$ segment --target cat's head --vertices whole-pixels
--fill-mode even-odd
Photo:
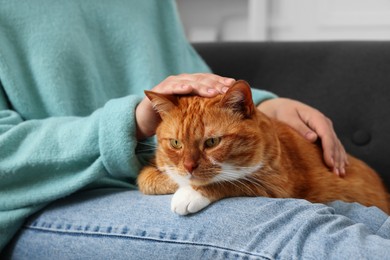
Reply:
[[[156,153],[156,164],[160,171],[166,172],[180,185],[185,185],[189,183],[196,185],[206,185],[212,183],[241,179],[260,169],[264,165],[267,155],[270,151],[269,139],[273,136],[269,132],[270,120],[257,110],[253,102],[250,87],[245,81],[237,81],[225,94],[210,98],[195,96],[185,96],[165,95],[149,91],[145,92],[162,119],[156,131],[158,142],[158,147]]]

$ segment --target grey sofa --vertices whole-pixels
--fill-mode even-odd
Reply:
[[[338,135],[348,152],[365,161],[380,173],[389,190],[390,188],[390,42],[293,42],[271,43],[217,43],[195,44],[196,49],[211,67],[215,73],[246,80],[254,87],[269,90],[280,96],[287,97],[298,100],[317,108],[325,114],[333,121],[335,129]]]

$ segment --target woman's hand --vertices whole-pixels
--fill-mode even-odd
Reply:
[[[212,97],[226,92],[228,89],[235,81],[234,79],[207,73],[199,73],[195,74],[182,74],[175,76],[170,76],[153,88],[152,91],[165,94],[176,94],[181,95],[190,94],[194,94],[205,97]],[[146,96],[136,108],[137,139],[141,140],[154,135],[158,124],[161,120],[159,115],[154,110],[151,103]]]
[[[324,153],[324,160],[328,167],[332,168],[334,173],[341,176],[345,176],[345,168],[348,163],[347,155],[343,146],[339,140],[335,132],[331,121],[319,111],[311,107],[300,102],[284,98],[276,98],[262,102],[258,107],[262,112],[271,117],[288,124],[296,130],[309,141],[314,142],[320,137]]]

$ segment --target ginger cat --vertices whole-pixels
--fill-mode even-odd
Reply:
[[[245,81],[239,81],[225,93],[210,99],[196,96],[183,96],[163,95],[149,91],[145,92],[160,115],[162,120],[157,129],[158,143],[154,165],[144,167],[137,179],[140,191],[146,194],[174,194],[171,203],[171,210],[178,214],[183,215],[197,212],[213,202],[226,197],[245,196],[261,196],[277,198],[299,198],[314,202],[324,203],[336,200],[342,200],[348,202],[358,202],[367,206],[376,206],[390,215],[390,198],[381,180],[374,170],[356,158],[349,156],[349,165],[346,169],[346,177],[340,178],[324,165],[321,148],[316,144],[310,143],[294,130],[285,124],[268,117],[257,109],[253,103],[250,87]]]

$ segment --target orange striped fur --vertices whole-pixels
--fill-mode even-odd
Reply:
[[[346,177],[340,178],[324,165],[321,146],[309,142],[294,130],[285,124],[269,118],[258,110],[253,103],[249,85],[244,81],[238,81],[226,94],[211,98],[204,98],[197,96],[169,96],[147,91],[147,95],[163,119],[157,129],[158,146],[153,164],[144,168],[138,178],[138,184],[141,191],[146,194],[165,194],[174,193],[180,188],[188,186],[206,199],[206,203],[192,211],[182,213],[185,214],[195,212],[210,203],[226,197],[243,196],[262,196],[278,198],[301,198],[313,202],[325,203],[336,200],[360,203],[367,206],[376,206],[390,215],[389,195],[376,172],[363,162],[349,155],[350,164],[346,170]]]

